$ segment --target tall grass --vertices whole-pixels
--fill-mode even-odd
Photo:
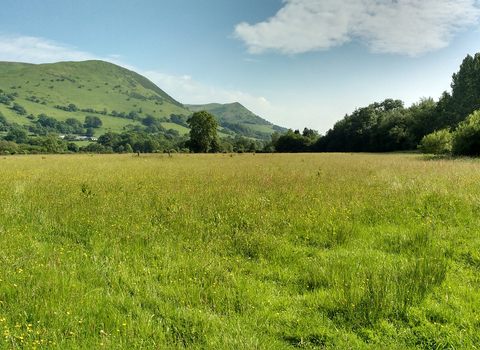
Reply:
[[[480,274],[479,229],[480,193],[480,163],[469,161],[427,160],[416,155],[287,154],[219,155],[140,155],[13,156],[0,158],[0,348],[117,349],[284,349],[363,348],[394,349],[454,349],[479,347]]]

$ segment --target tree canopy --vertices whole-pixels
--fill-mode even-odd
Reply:
[[[219,149],[219,141],[217,135],[217,131],[218,123],[214,115],[213,115],[203,110],[194,113],[187,121],[187,123],[190,127],[190,139],[188,143],[188,146],[193,152],[198,153],[217,152]]]

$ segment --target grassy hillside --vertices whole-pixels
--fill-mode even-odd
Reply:
[[[259,124],[260,125],[272,125],[267,121],[254,114],[239,103],[223,104],[211,103],[213,104],[199,105],[185,105],[189,110],[194,111],[205,110],[210,113],[216,116],[219,121],[226,121],[232,123]]]
[[[158,118],[164,117],[169,118],[171,114],[179,114],[190,115],[189,111],[150,81],[136,73],[110,63],[99,61],[88,61],[84,62],[67,62],[37,65],[0,62],[0,88],[4,93],[16,95],[14,102],[25,108],[28,115],[32,114],[36,116],[42,113],[60,120],[75,118],[83,122],[86,115],[92,115],[92,112],[82,112],[81,109],[89,109],[100,112],[106,111],[107,115],[99,115],[103,122],[103,127],[97,132],[101,134],[108,130],[119,132],[123,131],[123,126],[130,124],[136,125],[140,122],[109,116],[113,111],[129,113],[133,111],[138,112],[140,118],[144,118],[147,113]],[[21,125],[31,123],[25,116],[21,116],[11,109],[12,105],[8,106],[0,103],[0,110],[10,122],[15,122]],[[55,108],[55,106],[68,106],[73,103],[80,111],[70,112]]]
[[[195,105],[186,104],[185,107],[194,112],[201,110],[205,110],[216,117],[220,124],[224,122],[235,124],[241,124],[254,130],[270,134],[275,130],[282,132],[285,132],[287,129],[277,126],[254,114],[239,103],[222,104],[212,103],[213,104]]]
[[[206,108],[222,122],[236,123],[246,125],[255,131],[259,131],[271,135],[273,125],[249,111],[238,103],[226,105],[213,104],[204,106],[192,106],[188,109],[146,78],[134,72],[110,63],[99,61],[86,61],[84,62],[64,62],[40,65],[4,62],[0,62],[0,98],[6,95],[13,96],[14,100],[8,105],[0,102],[0,112],[7,118],[8,122],[23,125],[30,125],[35,121],[26,117],[32,115],[36,118],[40,113],[64,122],[67,118],[74,118],[83,122],[88,115],[95,115],[100,117],[103,123],[102,127],[96,131],[97,136],[109,131],[120,133],[130,126],[136,126],[141,124],[140,120],[150,115],[156,118],[170,118],[171,114],[188,116],[194,111]],[[139,115],[137,120],[119,118],[116,113],[126,113],[135,112]],[[183,134],[188,133],[188,129],[176,124],[172,126],[164,122],[166,129],[173,128]],[[26,110],[26,115],[21,115],[11,108],[15,102]],[[67,110],[74,104],[75,110]],[[254,138],[262,135],[247,135]],[[231,136],[239,132],[235,130]]]
[[[0,156],[0,348],[7,349],[396,349],[472,349],[480,345],[480,271],[479,162],[427,160],[417,155],[309,154],[203,155],[133,155]]]

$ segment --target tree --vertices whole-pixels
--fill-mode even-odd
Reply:
[[[74,112],[78,111],[78,108],[75,104],[71,103],[70,105],[69,103],[68,109],[69,111]]]
[[[27,113],[26,109],[22,106],[16,103],[13,104],[15,105],[11,108],[14,110],[19,114],[22,115],[26,115]]]
[[[18,128],[13,128],[15,129],[10,130],[6,136],[5,135],[5,140],[17,143],[27,143],[28,141],[28,135],[26,130]]]
[[[308,129],[306,126],[301,134],[305,137],[307,137],[313,141],[315,141],[319,136],[318,132],[312,129]]]
[[[312,142],[310,138],[304,136],[299,133],[300,132],[296,133],[289,130],[288,132],[279,137],[275,145],[275,150],[278,152],[289,152],[291,153],[306,152],[310,151],[310,147]]]
[[[128,143],[126,143],[124,147],[124,151],[127,153],[133,153],[133,150],[130,144]]]
[[[480,110],[475,112],[469,116],[464,121],[460,123],[456,130],[454,131],[452,141],[452,153],[456,155],[475,156],[480,156]]]
[[[117,133],[112,132],[108,132],[103,135],[101,135],[98,139],[98,143],[105,146],[112,148],[116,148],[118,144],[119,144],[121,140],[121,136]]]
[[[203,110],[194,113],[187,121],[188,124],[191,128],[190,133],[190,138],[188,145],[191,150],[196,153],[206,153],[211,150],[215,152],[218,151],[219,141],[218,142],[217,131],[218,123],[214,115],[213,115]]]
[[[87,128],[98,128],[102,126],[103,124],[102,120],[99,117],[95,116],[86,116],[85,118],[84,127]]]
[[[80,120],[73,118],[68,118],[65,122],[66,124],[71,126],[73,131],[73,133],[80,134],[84,132],[83,126]]]
[[[480,108],[480,53],[478,53],[473,57],[468,54],[461,64],[459,72],[453,74],[451,83],[452,91],[451,110],[454,114],[455,119],[454,122],[458,122],[464,120],[469,115]]]
[[[451,152],[452,146],[451,142],[452,138],[452,135],[448,129],[443,129],[430,134],[424,136],[418,148],[423,153],[440,155],[438,154],[447,154]]]
[[[171,114],[170,117],[171,122],[179,125],[186,126],[187,126],[187,118],[186,116],[182,114],[178,115],[174,114]]]

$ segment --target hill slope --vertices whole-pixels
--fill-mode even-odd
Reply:
[[[139,119],[143,119],[148,114],[158,118],[170,118],[170,114],[181,114],[188,116],[191,112],[184,108],[182,104],[174,99],[146,78],[134,72],[113,64],[101,61],[86,61],[84,62],[65,62],[35,65],[31,64],[0,62],[0,88],[4,94],[14,95],[14,99],[10,105],[0,104],[0,110],[8,120],[22,125],[33,122],[25,117],[31,114],[37,116],[42,113],[61,121],[70,118],[75,118],[83,122],[86,115],[99,115],[104,124],[97,134],[110,130],[120,132],[126,124],[140,125]],[[112,115],[123,112],[127,115],[134,110],[138,115],[137,120],[117,118]],[[12,109],[14,102],[25,108],[27,114],[22,116]],[[73,110],[66,108],[72,105],[76,106]]]
[[[183,105],[193,112],[201,110],[205,110],[215,116],[219,122],[219,124],[235,132],[238,132],[240,128],[236,128],[235,125],[239,125],[251,129],[255,132],[258,132],[266,134],[265,136],[269,136],[272,132],[276,130],[282,133],[288,129],[273,124],[256,115],[236,101],[235,103],[223,104],[214,103],[202,105],[193,105],[189,104]]]
[[[97,137],[108,131],[120,133],[131,128],[145,128],[141,121],[149,116],[155,118],[166,129],[174,129],[182,135],[189,133],[185,123],[188,116],[195,111],[205,109],[216,116],[220,125],[219,131],[221,136],[242,136],[259,139],[268,139],[274,130],[282,131],[286,129],[274,125],[256,115],[238,103],[226,104],[190,105],[184,106],[152,82],[139,74],[111,63],[95,60],[80,62],[62,62],[51,64],[33,64],[6,62],[0,62],[0,111],[6,118],[8,122],[20,125],[33,125],[41,113],[60,121],[73,118],[83,123],[87,116],[98,116],[104,125],[94,131]]]

